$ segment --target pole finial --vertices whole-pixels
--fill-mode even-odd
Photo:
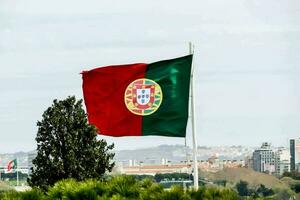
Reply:
[[[192,42],[189,42],[189,54],[193,54],[194,52],[194,46]]]

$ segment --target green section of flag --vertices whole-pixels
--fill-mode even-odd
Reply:
[[[159,61],[155,63],[149,64],[146,71],[145,78],[150,79],[154,81],[159,84],[162,90],[163,95],[163,99],[161,104],[158,110],[152,114],[147,116],[144,116],[142,120],[142,135],[155,135],[175,137],[185,137],[186,133],[186,128],[188,117],[189,88],[190,82],[190,78],[192,59],[192,55],[183,57],[170,60]]]
[[[17,164],[18,166],[17,162],[17,159],[14,159],[13,162],[13,169],[17,169]]]

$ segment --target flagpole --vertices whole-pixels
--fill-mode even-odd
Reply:
[[[193,64],[192,62],[191,78],[190,82],[191,90],[191,112],[192,128],[193,146],[193,156],[194,174],[194,189],[197,190],[198,190],[198,169],[197,152],[197,140],[196,136],[195,117],[195,112],[194,97],[194,93],[193,82],[194,78],[193,73],[194,72],[193,68]],[[192,44],[193,43],[189,42],[189,53],[192,54],[193,54],[194,49]]]
[[[17,173],[17,186],[19,186],[19,180],[18,167],[18,158],[17,161],[17,165],[16,169]]]

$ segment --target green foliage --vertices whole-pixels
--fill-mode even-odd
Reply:
[[[188,192],[193,200],[199,200],[197,199],[206,200],[228,200],[236,200],[238,199],[238,195],[237,194],[234,190],[225,188],[223,189],[212,187],[208,188],[202,187],[197,190],[198,191],[193,190],[189,191]]]
[[[137,180],[151,179],[152,181],[154,178],[154,176],[152,175],[129,175],[132,176]]]
[[[172,187],[169,191],[163,192],[161,196],[160,197],[161,200],[191,200],[190,194],[189,196],[187,193],[185,193],[182,187],[176,185]]]
[[[297,171],[293,171],[289,172],[284,172],[282,176],[283,177],[288,177],[292,178],[296,180],[300,180],[300,173]]]
[[[259,197],[266,197],[274,195],[274,191],[270,188],[266,188],[265,185],[261,184],[256,189],[250,188],[248,188],[248,182],[244,181],[241,180],[240,182],[236,184],[236,188],[238,192],[239,196],[249,196],[254,198],[255,199]]]
[[[299,193],[300,191],[300,184],[293,184],[291,187],[291,189],[297,193]]]
[[[113,196],[117,194],[122,195],[120,196],[136,199],[139,195],[139,189],[140,189],[137,181],[134,177],[130,176],[119,176],[115,177],[108,182],[109,192],[109,196]]]
[[[0,199],[9,200],[7,199],[28,200],[82,200],[154,200],[196,200],[200,199],[207,200],[237,200],[238,198],[236,192],[230,189],[214,188],[209,188],[201,187],[198,191],[190,190],[185,191],[182,187],[175,186],[168,190],[166,190],[159,184],[150,179],[145,179],[141,181],[136,180],[133,176],[116,176],[106,181],[102,180],[93,180],[77,181],[74,179],[68,179],[57,182],[54,186],[50,187],[49,190],[44,193],[39,189],[35,189],[30,191],[22,192],[9,191],[0,193]]]
[[[45,197],[43,192],[39,190],[35,189],[27,191],[26,192],[20,193],[18,194],[21,194],[21,199],[24,200],[37,200],[44,199],[44,197]]]
[[[73,179],[67,179],[69,180],[64,180],[57,183],[51,188],[49,190],[47,194],[47,199],[52,200],[68,199],[77,200],[83,199],[86,200],[90,200],[97,199],[98,196],[102,196],[105,192],[106,189],[104,185],[100,182],[90,180],[79,182],[78,182]]]
[[[265,185],[261,184],[259,184],[261,185],[257,188],[256,193],[260,195],[261,196],[265,197],[270,196],[274,194],[274,191],[271,189],[265,187]]]
[[[162,181],[163,180],[189,180],[191,175],[186,173],[168,173],[166,174],[155,174],[154,179],[158,182]]]
[[[221,185],[219,186],[224,186],[225,187],[227,183],[227,180],[217,180],[213,182],[215,183],[213,184]]]
[[[140,199],[143,200],[155,200],[160,198],[162,193],[164,192],[164,189],[162,185],[153,182],[153,180],[149,179],[144,179],[146,180],[142,180],[139,184],[140,184]]]
[[[290,200],[291,198],[292,196],[293,198],[294,194],[291,190],[285,189],[276,189],[275,192],[274,199],[277,200]]]
[[[2,180],[9,179],[16,179],[17,177],[17,172],[12,172],[14,173],[1,173],[1,178]],[[19,180],[23,180],[21,179],[26,180],[28,178],[28,174],[26,173],[18,172]]]
[[[21,200],[21,194],[13,190],[9,190],[5,192],[1,192],[0,195],[0,199],[3,200],[13,200],[11,199],[17,200]]]
[[[97,131],[95,127],[88,124],[86,114],[82,107],[82,100],[76,101],[75,96],[59,101],[54,99],[52,106],[47,109],[43,114],[43,119],[37,122],[38,130],[36,139],[37,143],[37,155],[33,162],[34,165],[31,176],[28,180],[29,186],[38,187],[45,190],[50,186],[54,185],[57,181],[70,178],[80,181],[90,178],[101,178],[106,171],[110,171],[114,165],[111,161],[114,155],[110,150],[113,149],[113,145],[107,145],[106,140],[97,140]]]
[[[11,188],[8,183],[7,185],[7,182],[1,182],[0,180],[0,192],[10,190]]]
[[[239,180],[241,181],[236,184],[236,188],[238,192],[239,195],[242,196],[248,196],[249,194],[248,183],[245,181]]]
[[[17,192],[13,190],[8,191],[0,193],[0,199],[3,200],[41,200],[45,199],[45,196],[41,191],[34,189],[32,190],[31,190],[23,192]]]

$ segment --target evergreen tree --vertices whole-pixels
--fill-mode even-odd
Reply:
[[[239,195],[242,196],[248,196],[249,194],[250,193],[251,193],[248,188],[248,182],[241,180],[239,180],[241,181],[236,184],[236,188],[238,192]]]
[[[114,156],[115,155],[109,151],[113,149],[114,145],[107,145],[106,140],[97,140],[97,129],[93,126],[88,124],[86,114],[82,107],[82,100],[77,101],[74,96],[73,96],[61,101],[54,100],[52,106],[45,111],[42,116],[42,120],[37,122],[38,130],[36,138],[37,146],[37,155],[33,162],[32,173],[28,179],[29,186],[37,187],[46,190],[48,186],[54,185],[58,181],[63,179],[72,178],[79,181],[89,178],[101,178],[106,171],[111,171],[114,165],[115,164],[111,161]]]

